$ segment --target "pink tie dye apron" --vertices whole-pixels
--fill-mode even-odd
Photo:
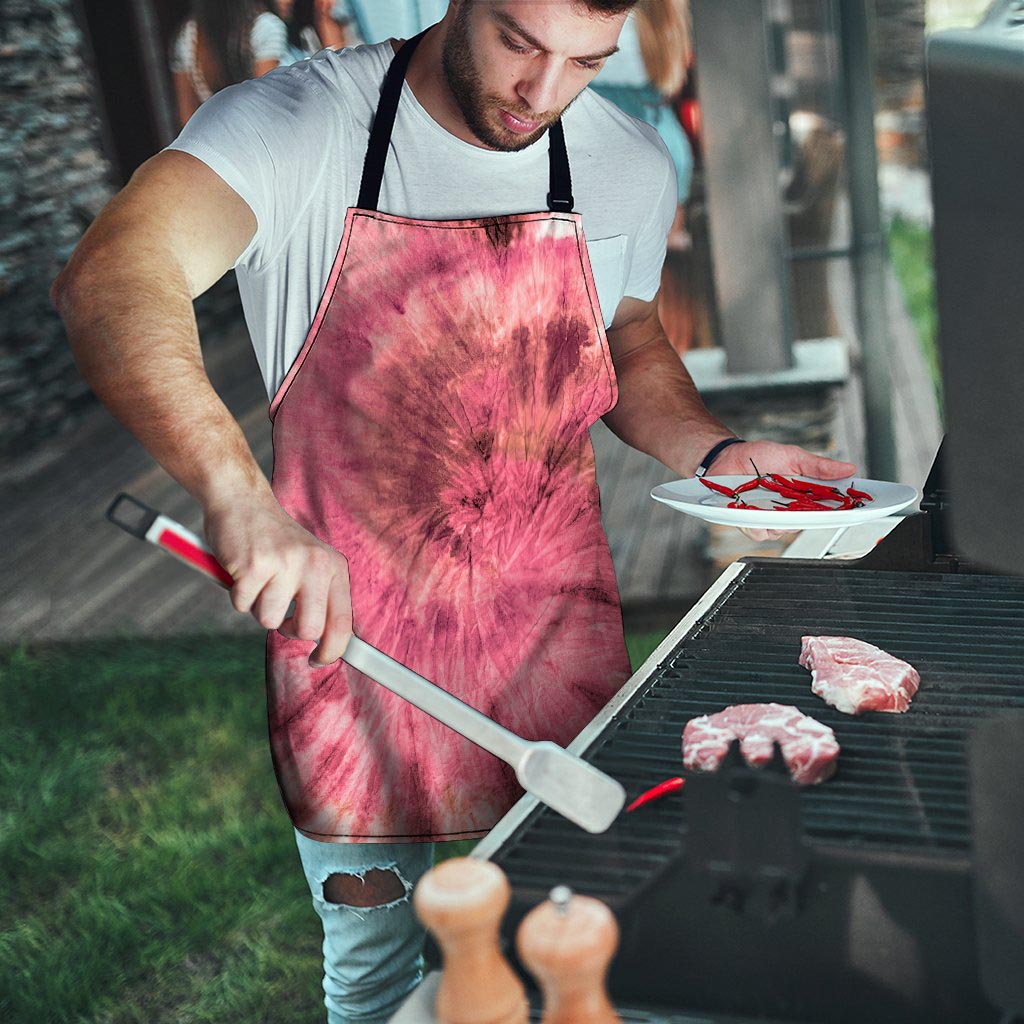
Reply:
[[[349,559],[355,634],[525,738],[568,744],[618,690],[629,674],[615,577],[603,531],[589,427],[617,401],[616,383],[579,216],[569,212],[568,165],[560,124],[551,130],[553,194],[546,212],[451,221],[417,220],[376,212],[383,165],[412,39],[393,61],[374,124],[359,204],[348,210],[340,249],[305,344],[272,403],[275,494],[288,514]],[[294,825],[313,839],[338,842],[448,840],[483,836],[522,794],[511,768],[340,661],[321,670],[308,667],[311,643],[268,634],[267,661],[270,738],[277,778]]]

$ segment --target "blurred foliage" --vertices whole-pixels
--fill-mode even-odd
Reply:
[[[926,7],[926,32],[932,32],[955,28],[964,28],[975,27],[993,0],[928,0]]]
[[[897,217],[890,223],[888,237],[890,253],[894,269],[902,288],[908,311],[914,325],[931,374],[941,410],[941,375],[937,343],[937,320],[931,231],[928,227]]]

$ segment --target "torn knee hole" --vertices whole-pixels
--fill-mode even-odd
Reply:
[[[323,884],[323,895],[326,902],[362,908],[385,905],[406,896],[405,885],[393,869],[372,869],[362,876],[336,873],[329,876]]]

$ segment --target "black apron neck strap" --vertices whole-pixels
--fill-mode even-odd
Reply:
[[[387,154],[406,72],[415,49],[428,30],[424,30],[404,43],[392,59],[383,83],[381,95],[372,126],[365,157],[357,208],[365,210],[377,210]]]
[[[417,46],[428,30],[425,30],[405,42],[393,58],[384,79],[380,99],[371,130],[364,163],[357,208],[376,212],[378,206],[386,159],[407,69]],[[549,127],[549,191],[547,197],[547,208],[553,212],[572,212],[574,202],[572,194],[569,164],[562,125],[560,119]]]
[[[560,119],[553,123],[548,130],[549,140],[549,162],[550,188],[547,198],[548,209],[553,212],[571,213],[575,202],[572,195],[570,170],[562,123]]]

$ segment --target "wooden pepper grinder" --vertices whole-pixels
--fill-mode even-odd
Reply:
[[[605,975],[618,944],[618,925],[609,908],[598,899],[573,894],[565,885],[552,890],[548,900],[534,908],[523,920],[517,935],[517,950],[522,961],[537,980],[544,996],[543,1024],[620,1024],[620,1019],[609,999],[605,986]]]
[[[524,986],[501,953],[498,936],[499,925],[510,900],[510,886],[502,870],[491,862],[470,858],[454,858],[443,862],[423,876],[414,890],[413,902],[418,917],[436,938],[443,955],[443,970],[436,998],[435,1013],[438,1024],[527,1024],[529,1011]]]

